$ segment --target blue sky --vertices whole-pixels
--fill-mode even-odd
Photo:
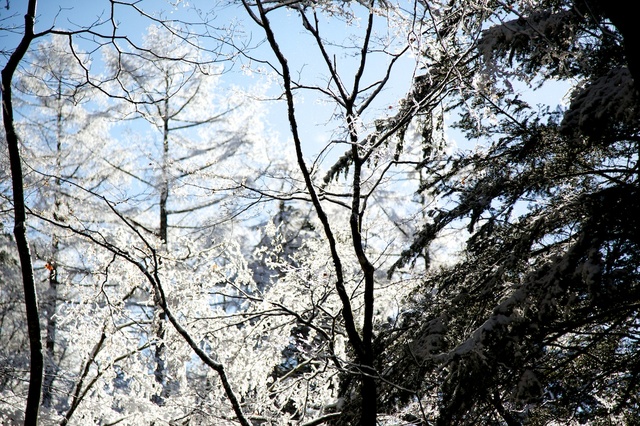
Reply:
[[[321,84],[328,74],[313,40],[304,32],[296,13],[283,10],[272,18],[281,47],[289,59],[292,70],[310,84]],[[108,0],[87,1],[68,0],[38,1],[36,31],[40,32],[52,27],[70,30],[75,30],[108,20],[111,4]],[[334,136],[331,132],[336,123],[329,121],[334,110],[332,103],[325,103],[312,92],[302,93],[296,106],[308,155],[316,154]],[[377,103],[372,106],[373,118],[377,115],[394,114],[395,103],[408,91],[415,63],[408,57],[399,66],[386,90],[381,95]],[[173,2],[161,0],[146,0],[136,3],[151,15],[168,19],[196,22],[200,19],[194,12],[194,6],[211,9],[215,4],[211,1],[189,2]],[[244,36],[255,46],[259,45],[264,36],[260,29],[252,23],[244,10],[238,6],[219,6],[215,7],[215,26],[225,26],[237,20],[242,21]],[[132,41],[139,43],[147,27],[153,22],[126,6],[116,5],[116,21],[119,33],[130,37]],[[284,138],[288,138],[288,126],[284,101],[268,103],[268,123]],[[224,76],[225,83],[248,87],[258,84],[267,84],[258,73],[243,73],[239,64]],[[27,0],[18,1],[12,0],[8,11],[4,7],[0,11],[0,19],[11,18],[0,22],[0,26],[6,27],[12,23],[22,24]],[[337,59],[339,68],[345,71],[347,86],[351,80],[352,71],[357,63],[358,57],[349,57],[339,48],[334,48],[332,53]],[[559,103],[566,89],[552,85],[550,89],[536,94],[531,103]],[[322,22],[322,29],[338,43],[349,36],[342,22]],[[0,40],[2,50],[12,50],[20,40],[18,34],[5,34]],[[384,69],[386,62],[384,57],[370,67],[374,72],[364,76],[372,82],[379,78],[376,74]],[[250,53],[262,59],[275,60],[265,43]],[[280,90],[276,81],[270,84],[269,96],[277,96]],[[83,42],[81,38],[76,41],[85,49],[95,48],[95,44]],[[109,24],[95,27],[98,32],[109,32],[111,28]],[[461,146],[462,136],[452,131],[451,136]],[[243,64],[258,67],[257,62],[251,62],[244,57]],[[355,34],[361,35],[365,29],[355,28]]]
[[[304,31],[296,14],[283,10],[272,17],[278,40],[284,52],[288,55],[293,72],[300,74],[308,84],[322,84],[328,73],[312,40]],[[103,0],[93,1],[59,0],[55,1],[39,1],[38,6],[36,28],[37,32],[53,27],[69,30],[75,30],[108,19],[110,11],[110,2]],[[316,154],[332,136],[330,119],[334,109],[332,103],[324,103],[312,92],[305,92],[299,99],[297,108],[309,154]],[[395,103],[408,90],[414,63],[407,59],[399,68],[388,89],[382,93],[377,104],[370,109],[377,114],[394,114]],[[196,22],[200,19],[194,14],[193,6],[210,7],[215,4],[210,1],[191,3],[181,2],[174,8],[169,1],[152,0],[139,2],[138,6],[154,16]],[[116,20],[120,34],[125,34],[138,44],[147,27],[153,22],[126,6],[116,5]],[[238,6],[215,6],[215,25],[224,26],[238,19],[243,21],[245,36],[252,32],[251,43],[257,45],[264,37],[263,32],[252,23],[244,10]],[[284,102],[269,104],[269,121],[282,137],[288,137],[288,126]],[[224,76],[225,83],[247,87],[260,83],[260,76],[254,73],[251,77],[241,71],[237,64],[232,71]],[[345,71],[347,87],[352,78],[349,74],[357,63],[358,58],[346,56],[338,47],[331,52],[336,56],[340,69]],[[327,21],[322,24],[323,30],[339,43],[348,36],[344,25],[340,22],[331,24]],[[373,64],[372,73],[365,75],[365,83],[375,81],[387,64],[384,58]],[[15,15],[13,20],[21,23],[27,1],[17,2],[13,0],[9,14]],[[265,44],[251,52],[262,59],[275,59]],[[13,36],[0,39],[1,43],[10,49],[17,44],[18,38]],[[279,93],[278,83],[271,83],[269,95],[276,97]],[[80,48],[91,49],[96,45],[77,39]],[[98,32],[110,32],[110,25],[95,26]],[[364,28],[355,28],[355,34],[364,34]],[[257,62],[248,62],[246,58],[242,61],[247,65],[257,66]],[[3,17],[7,11],[3,10]]]

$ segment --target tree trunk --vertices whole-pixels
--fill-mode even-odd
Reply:
[[[163,148],[162,161],[161,184],[159,208],[160,212],[160,238],[166,250],[168,243],[168,214],[167,207],[169,192],[169,104],[169,97],[164,98],[163,113]],[[156,381],[161,387],[161,393],[153,396],[153,401],[159,405],[164,405],[164,398],[168,395],[166,366],[165,359],[166,346],[164,342],[166,330],[165,332],[166,313],[161,308],[157,317],[157,324],[155,330],[155,336],[157,341],[154,354],[156,367],[154,373]],[[165,91],[169,94],[168,80]]]
[[[24,34],[18,46],[11,56],[2,72],[2,96],[3,108],[2,112],[11,169],[14,210],[14,232],[21,265],[30,349],[30,372],[29,387],[25,415],[25,425],[36,425],[38,421],[38,416],[43,377],[43,358],[36,290],[29,245],[26,234],[26,211],[24,199],[24,188],[18,137],[15,131],[12,104],[12,81],[15,70],[27,51],[30,44],[34,37],[34,23],[37,0],[29,0],[27,13],[25,17],[25,25]]]
[[[46,319],[46,331],[45,346],[47,358],[44,373],[42,396],[42,405],[45,407],[51,407],[53,402],[53,385],[57,371],[55,360],[55,345],[56,323],[55,316],[57,301],[57,288],[58,284],[57,269],[57,263],[53,260],[48,264],[50,268],[49,283],[49,288],[47,293],[46,309],[43,314]]]
[[[53,384],[56,378],[57,370],[55,359],[56,314],[58,294],[58,254],[60,250],[60,239],[55,229],[52,234],[51,253],[47,266],[49,273],[49,286],[46,293],[45,308],[42,314],[46,322],[45,353],[45,359],[42,398],[42,406],[47,408],[53,405]],[[62,81],[58,80],[56,97],[57,103],[56,130],[56,174],[53,209],[53,217],[57,222],[64,221],[61,211],[62,201],[60,196],[62,183],[60,176],[62,172],[62,150],[63,124],[64,120],[62,102]]]

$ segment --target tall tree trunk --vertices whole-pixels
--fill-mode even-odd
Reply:
[[[351,305],[350,297],[346,289],[342,263],[330,222],[323,208],[304,159],[295,111],[292,80],[288,62],[276,40],[275,36],[262,1],[256,1],[259,15],[254,15],[247,2],[243,3],[256,22],[265,30],[267,40],[280,64],[290,128],[296,152],[297,163],[304,178],[306,187],[324,231],[331,252],[336,276],[335,287],[342,304],[342,314],[348,340],[355,354],[355,359],[361,369],[359,376],[361,402],[359,426],[377,426],[377,384],[375,378],[377,374],[374,367],[373,336],[374,292],[374,277],[375,269],[366,256],[361,235],[361,225],[362,215],[360,203],[360,172],[362,164],[358,151],[358,136],[355,126],[355,101],[359,92],[359,81],[364,71],[365,55],[372,29],[373,13],[370,14],[366,37],[362,51],[363,58],[355,79],[353,93],[349,96],[341,89],[349,130],[354,168],[350,225],[354,251],[358,259],[365,283],[364,300],[364,312],[362,336],[358,332]],[[335,81],[339,81],[335,67],[328,65]],[[307,20],[304,28],[312,28]]]
[[[52,233],[51,252],[47,265],[49,272],[48,289],[46,293],[45,309],[43,313],[46,323],[45,352],[45,359],[42,398],[42,407],[50,407],[53,403],[53,385],[57,372],[55,360],[55,347],[56,323],[55,316],[57,307],[58,289],[58,254],[60,250],[60,239],[55,228]],[[53,218],[59,222],[64,220],[61,210],[62,202],[60,194],[62,183],[60,176],[62,175],[62,162],[63,114],[62,81],[58,80],[57,90],[56,143],[56,174],[53,206]]]
[[[160,225],[159,232],[161,240],[166,249],[168,241],[168,214],[167,207],[169,192],[169,98],[164,98],[163,113],[163,147],[160,198],[159,206],[160,214]],[[159,405],[164,405],[164,397],[168,396],[166,367],[165,358],[166,346],[164,342],[166,332],[165,328],[166,318],[165,310],[159,309],[155,331],[156,342],[154,356],[156,365],[154,373],[156,381],[161,387],[161,391],[159,395],[154,395],[153,401]],[[168,84],[167,80],[167,93],[169,93]]]
[[[168,240],[168,214],[167,207],[169,192],[169,182],[170,178],[169,173],[169,135],[170,131],[169,124],[170,119],[169,110],[169,96],[167,95],[163,102],[162,113],[163,128],[162,153],[162,161],[160,197],[159,205],[160,215],[160,227],[159,232],[162,243],[166,245]],[[165,85],[165,93],[169,93],[170,89],[168,80],[168,76]]]
[[[29,0],[27,12],[25,16],[25,25],[24,34],[18,46],[11,56],[1,73],[2,79],[2,97],[3,109],[2,113],[9,155],[12,180],[14,211],[14,231],[21,264],[30,349],[30,374],[28,395],[25,411],[25,425],[36,425],[38,421],[38,416],[43,377],[43,358],[36,290],[29,245],[26,234],[26,211],[24,197],[24,187],[18,138],[15,130],[12,103],[12,81],[15,70],[27,51],[31,42],[34,38],[34,23],[37,1]]]
[[[46,335],[45,339],[46,361],[44,368],[44,374],[42,396],[42,405],[45,407],[51,407],[53,403],[53,385],[57,372],[55,360],[55,345],[56,323],[55,316],[57,301],[57,288],[58,284],[57,263],[54,255],[48,264],[49,274],[49,288],[47,292],[46,308],[43,314],[46,319]],[[55,245],[57,250],[57,243]]]
[[[375,379],[376,373],[374,366],[373,335],[374,295],[374,277],[375,269],[366,255],[364,243],[362,239],[362,214],[360,202],[361,192],[361,177],[362,161],[359,153],[358,136],[354,125],[350,130],[350,137],[352,144],[353,171],[352,200],[350,224],[353,248],[362,270],[365,285],[364,292],[364,312],[362,336],[362,342],[363,352],[359,360],[362,366],[361,383],[361,415],[360,424],[373,426],[377,425],[377,384]],[[349,123],[355,123],[356,116],[352,110],[352,105],[347,105],[347,114]]]

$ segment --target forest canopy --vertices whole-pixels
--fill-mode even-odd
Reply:
[[[41,6],[31,0],[25,5],[8,1],[0,19],[3,115],[0,160],[0,423],[35,425],[421,425],[599,425],[640,423],[640,225],[639,146],[640,34],[623,2],[598,0],[346,1],[273,0],[206,2],[109,1],[90,6]]]

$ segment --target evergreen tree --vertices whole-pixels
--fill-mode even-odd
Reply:
[[[437,424],[588,424],[634,423],[638,422],[638,332],[640,213],[638,199],[638,99],[629,65],[633,61],[623,44],[628,39],[596,2],[542,1],[523,5],[510,2],[504,10],[496,8],[499,23],[486,27],[478,43],[474,79],[467,82],[459,127],[471,138],[487,142],[480,149],[455,155],[445,163],[426,163],[424,191],[449,194],[453,207],[437,209],[397,266],[405,266],[446,228],[466,226],[469,236],[462,258],[455,264],[426,274],[421,289],[415,293],[417,315],[406,317],[391,374],[409,371],[410,382],[404,383],[422,399],[437,394],[431,401]],[[517,90],[525,85],[541,87],[550,80],[564,81],[571,90],[567,108],[539,108],[523,99]],[[412,395],[400,390],[389,402],[410,401]]]

